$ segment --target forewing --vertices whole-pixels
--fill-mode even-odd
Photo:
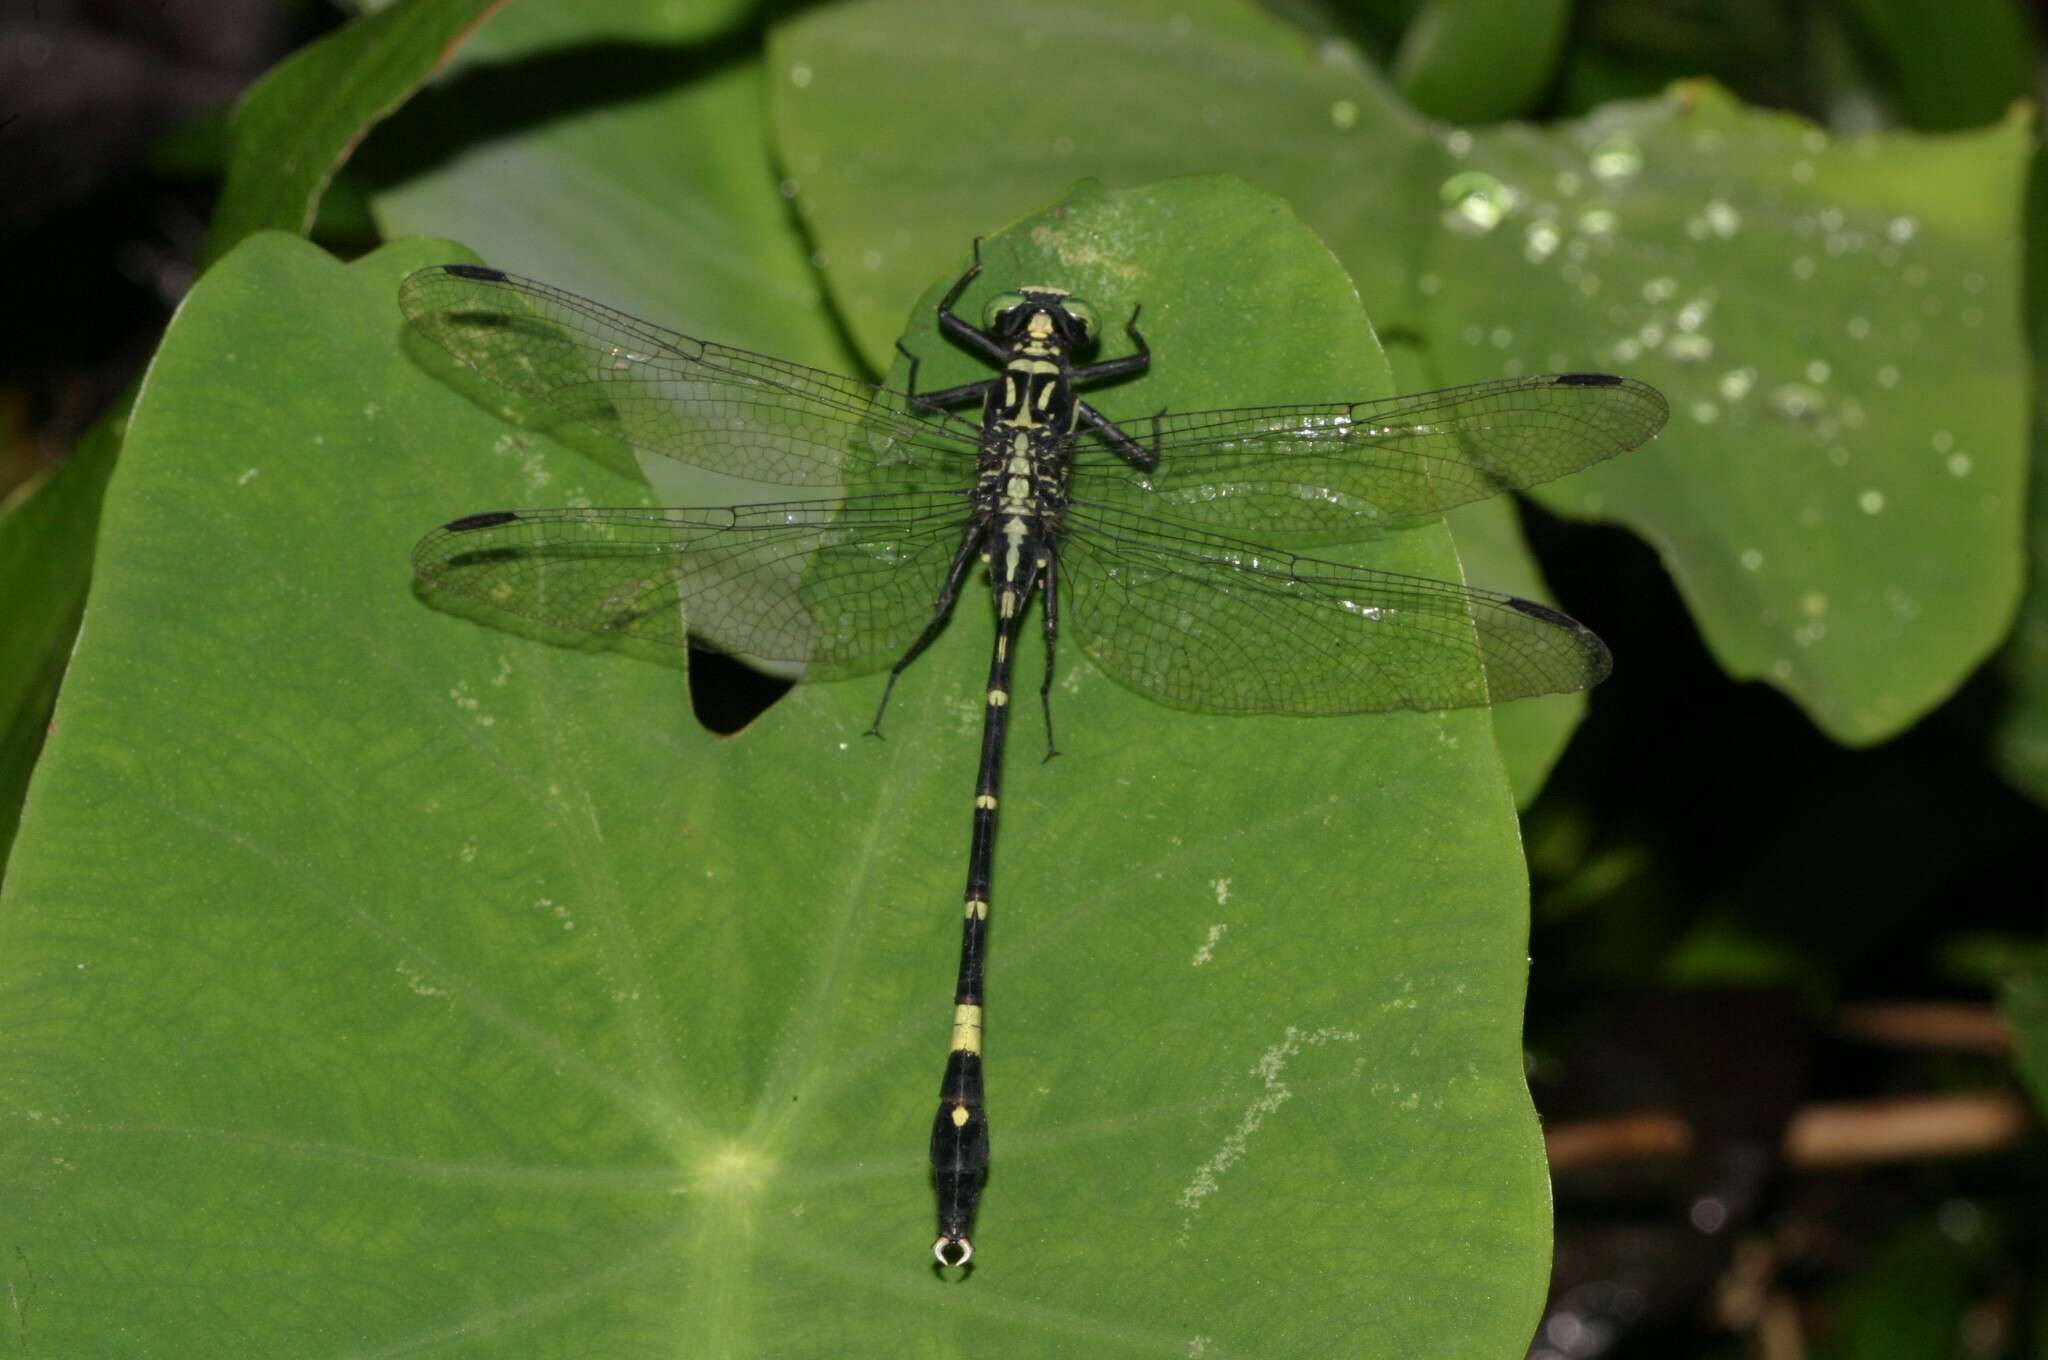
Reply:
[[[1163,414],[1118,425],[1141,444],[1158,449],[1158,467],[1144,473],[1093,441],[1085,441],[1074,473],[1073,496],[1216,532],[1241,532],[1293,546],[1356,541],[1430,520],[1448,508],[1567,475],[1645,443],[1662,427],[1668,405],[1655,389],[1634,380],[1598,374],[1555,374],[1505,380],[1367,402]]]
[[[1280,713],[1309,715],[1477,706],[1589,687],[1607,675],[1612,662],[1601,640],[1573,619],[1539,604],[1442,582],[1304,558],[1104,507],[1076,507],[1059,542],[1062,619],[1097,665],[1125,686],[1172,707],[1224,714]]]
[[[969,520],[964,493],[918,493],[726,507],[674,509],[560,509],[505,511],[469,516],[432,531],[415,546],[412,560],[417,589],[435,605],[552,640],[636,645],[679,657],[687,637],[724,652],[766,660],[807,663],[811,678],[830,678],[874,669],[901,654],[932,615],[943,577]]]
[[[952,415],[913,415],[903,394],[842,376],[673,332],[544,284],[479,266],[441,265],[413,272],[400,287],[400,305],[413,328],[501,389],[544,405],[591,432],[682,463],[753,481],[806,486],[907,487],[956,485],[970,475],[978,445],[976,428]]]

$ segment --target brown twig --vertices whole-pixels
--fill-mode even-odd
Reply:
[[[1787,1123],[1781,1145],[1786,1162],[1797,1169],[1813,1169],[1980,1154],[2009,1146],[2026,1136],[2032,1121],[2027,1105],[2012,1093],[1997,1091],[1955,1095],[1894,1098],[1878,1101],[1817,1104],[1799,1108]],[[1670,1111],[1652,1110],[1614,1117],[1553,1124],[1545,1128],[1546,1151],[1553,1174],[1609,1163],[1685,1156],[1693,1146],[1693,1132],[1687,1121]]]
[[[2025,1135],[2031,1120],[2024,1102],[2008,1092],[1984,1092],[1960,1095],[1908,1097],[1869,1102],[1810,1105],[1797,1111],[1786,1127],[1782,1145],[1787,1161],[1798,1168],[1819,1168],[1978,1154],[2011,1145]]]
[[[1553,1173],[1613,1162],[1644,1160],[1662,1157],[1682,1157],[1691,1150],[1692,1136],[1689,1124],[1676,1114],[1666,1111],[1646,1111],[1617,1117],[1575,1121],[1547,1126],[1544,1131],[1547,1157]]]
[[[2009,1027],[1995,1007],[1978,1004],[1905,1002],[1846,1005],[1837,1012],[1836,1029],[1844,1036],[1891,1047],[1962,1051],[2001,1055],[2011,1052],[2012,1039]]]

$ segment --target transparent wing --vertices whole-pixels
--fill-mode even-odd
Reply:
[[[1554,374],[1485,383],[1367,402],[1172,413],[1118,424],[1136,440],[1159,451],[1158,468],[1143,473],[1092,440],[1082,442],[1074,474],[1073,496],[1213,531],[1250,533],[1294,546],[1354,541],[1430,520],[1448,508],[1564,476],[1645,443],[1663,426],[1669,408],[1657,390],[1634,380],[1599,374]]]
[[[494,384],[518,396],[539,401],[577,424],[650,453],[731,476],[788,486],[955,486],[970,475],[978,448],[978,427],[951,415],[913,415],[903,394],[857,380],[669,331],[547,285],[479,266],[441,265],[415,271],[400,284],[400,306],[413,328]]]
[[[870,671],[898,657],[931,616],[943,577],[969,521],[965,493],[912,493],[725,507],[670,509],[558,509],[489,512],[454,521],[422,537],[411,556],[418,591],[437,606],[544,638],[681,649],[688,636],[721,651],[767,660],[808,663],[813,679]]]
[[[1217,713],[1325,714],[1480,706],[1534,695],[1585,689],[1605,677],[1612,662],[1595,634],[1561,613],[1531,602],[1447,583],[1299,557],[1107,507],[1076,507],[1058,546],[1062,619],[1094,661],[1117,681],[1170,707]]]

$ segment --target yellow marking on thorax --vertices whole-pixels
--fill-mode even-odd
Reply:
[[[973,1004],[956,1005],[953,1026],[951,1044],[952,1050],[977,1054],[981,1053],[981,1046],[983,1007]]]
[[[1022,544],[1029,533],[1024,520],[1030,513],[1029,506],[1020,500],[1005,501],[1002,512],[1008,517],[1002,531],[1009,544],[1004,555],[1003,581],[1014,582],[1018,577]]]
[[[1029,437],[1021,432],[1014,437],[1010,456],[1002,469],[1008,478],[1004,494],[1012,505],[1005,508],[1020,511],[1029,510],[1025,502],[1030,492],[1030,478],[1032,474]]]

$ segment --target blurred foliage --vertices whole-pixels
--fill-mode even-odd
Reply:
[[[1469,579],[1559,601],[1615,646],[1617,674],[1590,699],[1504,709],[1494,717],[1520,800],[1534,891],[1527,1048],[1552,1124],[1678,1099],[1697,1131],[1691,1155],[1624,1166],[1560,1198],[1559,1291],[1530,1351],[1543,1359],[1762,1354],[1791,1334],[1821,1357],[2048,1356],[2048,1163],[2037,1128],[1986,1157],[1816,1172],[1781,1162],[1771,1131],[1811,1105],[1950,1092],[2044,1092],[2043,934],[2048,915],[2048,461],[2039,404],[2048,222],[2027,97],[2043,45],[2027,10],[2009,0],[1610,0],[1506,6],[1494,0],[1273,0],[1266,5],[944,7],[901,4],[505,6],[402,0],[294,54],[235,113],[208,259],[265,225],[305,231],[348,254],[405,233],[451,236],[490,259],[689,329],[846,371],[885,369],[910,301],[956,266],[969,238],[1041,209],[1084,175],[1123,185],[1223,169],[1285,193],[1352,274],[1408,388],[1564,363],[1637,372],[1672,392],[1675,429],[1645,455],[1523,507],[1519,535],[1494,506],[1452,520]],[[12,826],[85,590],[99,492],[119,442],[110,425],[59,475],[0,514],[0,827]],[[1846,1002],[1924,997],[2003,1007],[2013,1056],[1827,1040]],[[1791,1067],[1703,1048],[1715,1007],[1682,1008],[1667,1050],[1638,1006],[1711,988],[1759,988],[1777,1010],[1724,1002],[1721,1017],[1798,1014],[1811,1031],[1727,1028],[1813,1057]],[[220,162],[217,116],[160,142],[151,173],[190,179]],[[108,329],[26,278],[46,346]],[[17,951],[0,948],[0,988],[34,1021]],[[246,417],[248,396],[202,366],[193,386]],[[103,907],[110,940],[152,894],[146,883]],[[1752,1086],[1781,1093],[1734,1136],[1723,1126]],[[109,801],[149,772],[115,761],[102,776]],[[130,562],[168,523],[131,516]],[[518,443],[504,451],[514,481],[547,468]],[[1645,1053],[1694,1076],[1674,1095]],[[143,669],[126,683],[138,694],[179,674]],[[1199,1354],[1202,1336],[1150,1339]]]
[[[1419,111],[1453,122],[1470,124],[1511,117],[1533,104],[1553,78],[1571,15],[1571,6],[1561,0],[1434,0],[1420,9],[1406,27],[1390,70],[1400,94]]]

